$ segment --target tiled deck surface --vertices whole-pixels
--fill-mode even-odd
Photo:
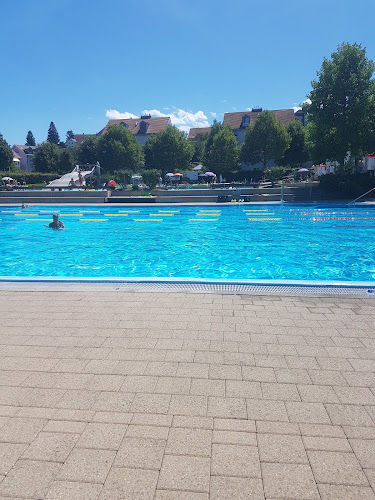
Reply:
[[[375,500],[375,299],[290,297],[173,293],[135,293],[119,291],[31,292],[0,291],[0,499],[87,500],[153,499],[158,500],[287,500]]]

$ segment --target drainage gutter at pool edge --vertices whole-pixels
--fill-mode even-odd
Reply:
[[[325,281],[293,280],[273,280],[269,279],[259,280],[238,280],[190,278],[116,277],[90,278],[54,277],[46,276],[22,277],[0,276],[0,290],[23,290],[42,291],[46,289],[53,291],[75,291],[85,289],[120,290],[124,291],[157,292],[225,293],[234,294],[307,296],[350,296],[360,298],[375,298],[375,282]]]

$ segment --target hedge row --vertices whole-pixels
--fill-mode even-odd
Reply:
[[[61,175],[54,173],[27,172],[20,170],[14,170],[10,172],[6,171],[0,172],[0,178],[6,177],[10,177],[17,180],[17,181],[23,183],[24,180],[28,184],[42,184],[45,182],[49,182],[53,180],[61,177]]]

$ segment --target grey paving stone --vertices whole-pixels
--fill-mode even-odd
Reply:
[[[371,440],[372,439],[350,439],[349,441],[352,448],[359,462],[363,468],[375,469],[375,439]]]
[[[169,413],[173,415],[200,416],[207,416],[207,397],[203,396],[194,396],[176,395],[172,395],[169,408]]]
[[[207,457],[211,457],[211,431],[203,429],[179,428],[171,428],[169,432],[165,453],[169,455],[186,455]]]
[[[65,433],[61,433],[41,432],[34,440],[23,454],[21,459],[38,460],[42,460],[63,463],[69,455],[77,442],[80,436],[79,434]]]
[[[83,449],[75,448],[63,465],[58,475],[57,479],[65,481],[91,482],[98,483],[104,483],[113,461],[116,455],[115,451],[91,449]]]
[[[137,469],[132,469],[116,467],[110,470],[102,491],[99,497],[99,500],[132,500],[136,499],[149,500],[153,500],[158,479],[158,471]]]
[[[154,500],[209,500],[209,495],[206,493],[198,493],[189,491],[189,492],[178,491],[166,490],[157,490],[155,494]]]
[[[162,489],[190,491],[195,492],[208,492],[210,479],[210,458],[181,456],[165,455],[163,461],[158,483],[158,488]]]
[[[54,481],[49,489],[45,500],[61,500],[65,499],[74,500],[97,500],[102,489],[102,485],[100,484],[80,482],[58,481]]]
[[[322,500],[335,500],[339,499],[352,500],[375,500],[375,495],[373,491],[370,487],[363,487],[343,485],[318,484],[319,490]]]
[[[6,475],[9,471],[14,465],[21,456],[27,447],[27,444],[5,443],[0,443],[0,474]]]
[[[49,462],[26,460],[19,460],[0,484],[0,495],[13,497],[17,497],[38,499],[44,497],[50,485],[60,470],[61,464]]]
[[[261,477],[259,456],[257,448],[251,446],[226,444],[212,444],[212,451],[211,474],[219,476],[248,477]]]
[[[348,485],[367,486],[368,482],[357,459],[353,453],[332,452],[320,451],[308,451],[309,460],[317,483],[323,483]]]
[[[215,476],[211,477],[210,494],[211,500],[250,500],[248,499],[257,500],[264,500],[263,486],[261,479],[247,478]]]
[[[171,396],[168,394],[148,394],[136,394],[132,402],[130,409],[130,411],[137,413],[167,413],[170,401]]]
[[[127,429],[127,425],[108,423],[89,423],[86,427],[77,443],[77,447],[114,450],[118,450]]]
[[[281,498],[297,500],[305,499],[308,500],[318,500],[320,497],[311,469],[308,465],[296,464],[266,463],[262,463],[262,475],[265,495],[267,499],[275,498]]]
[[[284,401],[261,400],[251,399],[246,399],[247,407],[247,415],[250,420],[280,421],[288,421],[288,416],[286,410]]]
[[[114,464],[117,467],[135,468],[160,470],[160,468],[164,453],[166,441],[157,439],[145,438],[139,438],[125,437],[122,442],[116,456]]]
[[[262,434],[258,433],[257,435],[260,459],[263,462],[293,463],[308,464],[308,459],[305,450],[303,442],[300,436],[294,435],[268,434]]]

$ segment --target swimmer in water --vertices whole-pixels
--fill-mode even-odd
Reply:
[[[63,222],[59,220],[58,215],[53,215],[53,222],[51,222],[48,226],[44,226],[54,229],[61,229],[65,228],[65,226]]]

